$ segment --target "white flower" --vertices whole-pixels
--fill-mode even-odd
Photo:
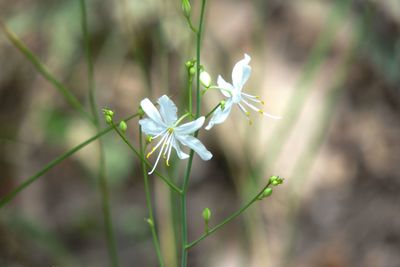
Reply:
[[[251,59],[249,55],[244,54],[244,58],[236,63],[232,71],[232,84],[226,82],[219,74],[217,82],[218,86],[216,88],[220,90],[223,95],[228,98],[224,102],[224,104],[219,106],[214,112],[212,117],[209,123],[205,129],[210,130],[215,124],[219,124],[225,121],[230,113],[232,108],[233,104],[237,104],[241,111],[245,114],[247,119],[251,122],[249,118],[250,114],[247,109],[247,107],[259,113],[271,118],[278,119],[281,117],[274,116],[267,113],[250,102],[254,102],[263,105],[264,103],[259,96],[254,96],[246,93],[242,91],[244,85],[247,81],[251,73],[251,67],[248,65]]]
[[[177,154],[180,159],[184,159],[189,157],[189,155],[183,152],[180,147],[179,143],[189,147],[195,151],[203,160],[208,160],[212,158],[212,155],[199,140],[191,135],[196,131],[204,124],[205,118],[201,117],[193,121],[177,126],[187,115],[185,115],[179,119],[177,117],[177,108],[170,98],[164,94],[157,101],[160,107],[159,111],[148,98],[142,100],[140,104],[142,109],[148,117],[140,120],[139,123],[141,126],[144,133],[149,136],[151,140],[159,138],[158,142],[147,155],[146,157],[149,158],[153,152],[160,148],[159,153],[153,168],[149,173],[150,174],[154,171],[162,154],[168,166],[172,148],[176,150]]]

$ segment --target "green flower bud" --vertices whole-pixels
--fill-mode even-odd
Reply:
[[[112,116],[108,115],[105,115],[105,120],[107,124],[111,125],[113,121],[113,120]]]
[[[189,75],[191,76],[195,75],[196,71],[196,69],[193,65],[189,70]]]
[[[268,188],[270,187],[266,188],[263,192],[261,196],[261,198],[265,198],[271,196],[273,192],[272,188]]]
[[[122,132],[126,132],[127,129],[127,125],[125,121],[121,121],[119,125],[119,127]]]
[[[210,221],[211,216],[211,212],[209,208],[205,208],[202,213],[202,216],[205,222],[208,223],[209,219]]]
[[[191,8],[191,6],[189,0],[182,0],[182,8],[184,15],[186,18],[190,18]]]
[[[275,186],[282,184],[284,179],[279,177],[280,176],[271,176],[269,180],[270,183]]]
[[[107,116],[113,117],[114,116],[114,112],[112,110],[105,108],[102,110],[104,115],[109,115]]]

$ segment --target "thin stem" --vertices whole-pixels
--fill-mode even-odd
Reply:
[[[149,225],[151,229],[152,237],[157,256],[160,266],[163,267],[164,265],[162,256],[160,248],[159,240],[155,227],[155,222],[154,218],[151,198],[151,194],[150,192],[148,178],[146,162],[142,161],[141,164],[143,174],[145,191],[146,197],[146,202],[148,210],[149,216],[149,220],[152,222]],[[140,154],[141,157],[144,158],[144,147],[143,143],[142,130],[140,125],[139,130]]]
[[[186,215],[187,207],[187,191],[189,182],[189,178],[191,171],[193,160],[194,152],[195,151],[191,150],[184,178],[183,183],[181,198],[181,208],[182,240],[181,263],[181,267],[187,267],[187,256],[188,252],[186,248],[187,242],[187,213]],[[206,0],[202,0],[200,18],[198,30],[196,34],[197,41],[196,46],[196,100],[197,104],[196,109],[196,120],[200,115],[201,102],[200,85],[200,66],[201,44],[201,40],[203,29],[204,16],[205,10]],[[194,135],[196,137],[199,135],[197,130]]]
[[[62,94],[66,101],[86,119],[92,123],[93,123],[93,119],[85,110],[81,103],[77,99],[61,82],[57,80],[32,52],[19,38],[14,32],[5,25],[3,21],[0,20],[0,28],[4,33],[9,40],[31,63],[35,68],[42,76],[45,79],[49,82]]]
[[[40,177],[72,155],[83,148],[99,138],[109,132],[114,128],[110,126],[107,128],[99,132],[99,133],[83,142],[75,147],[59,156],[47,164],[39,171],[27,179],[23,182],[15,189],[10,193],[1,199],[0,200],[0,209],[2,208],[18,195],[22,191],[35,181]],[[123,120],[127,121],[139,115],[135,114]]]
[[[237,211],[235,212],[220,223],[216,226],[212,228],[197,239],[186,246],[185,249],[187,250],[191,248],[207,237],[215,232],[225,225],[233,220],[243,213],[246,210],[255,202],[258,200],[263,193],[265,189],[269,187],[271,183],[269,181],[256,196],[253,197],[250,201]]]
[[[115,124],[113,124],[113,128],[118,134],[121,138],[128,146],[132,151],[138,158],[140,161],[145,163],[147,167],[152,167],[152,166],[137,150],[129,141],[124,134],[121,133],[118,129]],[[182,190],[180,189],[172,182],[166,177],[156,170],[153,173],[155,174],[163,180],[167,185],[172,190],[179,194],[182,194]]]
[[[220,103],[214,107],[205,117],[205,119],[208,119],[221,105],[221,103]]]
[[[98,141],[99,151],[99,181],[101,198],[104,224],[105,226],[107,245],[111,262],[111,266],[115,267],[119,266],[117,251],[110,209],[110,202],[109,189],[106,174],[106,162],[103,142],[102,142],[101,137]],[[97,110],[97,106],[95,95],[95,90],[94,71],[92,55],[90,47],[90,41],[88,31],[87,13],[85,0],[80,0],[81,16],[81,23],[85,46],[89,92],[89,99],[90,107],[95,126],[97,130],[100,130],[99,116]]]

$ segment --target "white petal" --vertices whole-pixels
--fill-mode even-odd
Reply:
[[[177,141],[175,137],[173,137],[171,141],[172,143],[172,145],[176,151],[179,158],[181,159],[185,159],[189,157],[189,155],[183,152],[180,147],[178,142]]]
[[[162,126],[163,125],[158,124],[151,119],[147,118],[144,118],[144,119],[139,120],[139,124],[141,125],[142,129],[143,132],[147,135],[155,136],[159,134],[164,131],[165,131],[166,127]]]
[[[237,62],[234,67],[232,73],[232,79],[233,85],[236,89],[241,90],[244,84],[248,79],[251,73],[251,67],[248,65],[251,59],[249,55],[245,54],[243,59]]]
[[[194,121],[189,122],[175,128],[175,132],[180,135],[185,135],[193,133],[199,129],[200,129],[203,124],[204,124],[205,118],[206,117],[202,116]]]
[[[177,118],[177,108],[173,101],[167,96],[165,94],[158,99],[158,102],[160,106],[160,112],[161,116],[165,123],[169,126],[173,125],[176,122]]]
[[[227,97],[231,97],[232,95],[228,92],[232,92],[232,90],[234,90],[233,86],[229,83],[225,81],[222,77],[222,76],[219,75],[217,79],[217,81],[218,87],[219,87],[222,94]]]
[[[183,144],[189,147],[195,151],[203,160],[208,160],[212,158],[212,155],[198,139],[190,135],[176,135],[176,138]]]
[[[232,99],[228,99],[228,100],[225,104],[224,109],[223,109],[220,107],[214,112],[212,117],[209,123],[205,129],[208,130],[210,130],[215,124],[219,124],[225,121],[230,113],[233,103]]]
[[[151,101],[147,98],[146,98],[141,101],[140,105],[143,110],[150,119],[151,119],[156,123],[160,125],[166,126],[161,117],[159,112]]]

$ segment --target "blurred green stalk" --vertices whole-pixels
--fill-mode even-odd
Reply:
[[[118,267],[119,265],[117,250],[113,228],[113,226],[110,209],[110,204],[109,189],[106,174],[106,163],[103,143],[100,137],[98,140],[99,150],[99,181],[104,223],[105,224],[106,238],[110,259],[112,267]],[[95,91],[94,71],[92,55],[90,45],[90,41],[88,32],[88,28],[86,6],[85,0],[80,0],[81,16],[81,22],[85,46],[86,56],[89,93],[89,100],[91,112],[94,119],[94,125],[99,132],[100,126],[98,111],[97,112],[98,107],[96,102]]]
[[[9,40],[32,64],[39,73],[58,90],[69,104],[75,109],[86,119],[92,123],[94,122],[92,117],[87,113],[81,103],[77,99],[61,82],[57,80],[39,60],[32,52],[19,38],[12,30],[8,28],[2,20],[0,20],[0,28]]]

